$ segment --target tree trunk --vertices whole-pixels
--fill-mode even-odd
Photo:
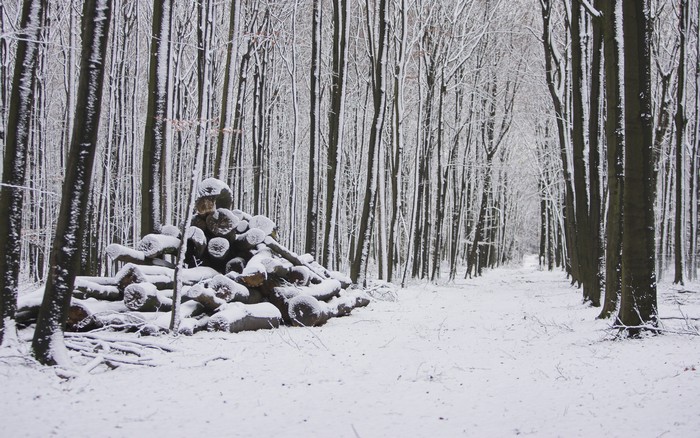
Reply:
[[[162,225],[161,202],[162,174],[162,163],[167,137],[166,127],[167,123],[168,93],[168,80],[170,25],[170,12],[174,0],[153,0],[153,21],[150,54],[148,102],[143,150],[142,175],[141,236],[159,231]]]
[[[319,156],[321,136],[320,124],[321,92],[321,42],[322,8],[321,0],[314,0],[312,15],[312,49],[310,75],[310,96],[309,119],[310,126],[309,137],[309,157],[306,219],[306,233],[305,252],[315,255],[317,250],[318,216],[318,186],[317,167]]]
[[[238,42],[240,28],[241,0],[233,0],[231,5],[228,40],[226,44],[227,50],[227,55],[224,76],[224,83],[223,94],[221,102],[221,111],[219,128],[217,136],[217,146],[215,158],[214,168],[217,173],[217,178],[227,183],[229,182],[229,156],[231,150],[233,127],[232,129],[234,95],[236,90],[235,83],[235,76],[234,71],[237,64]]]
[[[622,269],[622,290],[618,321],[622,329],[632,336],[638,335],[642,330],[655,328],[658,321],[655,266],[655,237],[654,210],[655,194],[652,99],[651,86],[651,65],[650,42],[652,30],[649,0],[623,0],[622,8],[624,39],[625,115],[625,158]]]
[[[685,143],[686,113],[685,108],[686,48],[687,34],[689,26],[688,0],[680,0],[679,23],[680,46],[677,76],[677,88],[675,122],[676,145],[675,150],[675,204],[674,227],[674,263],[675,271],[673,284],[684,284],[685,247],[686,243],[685,232],[686,224],[684,219],[685,207],[684,199],[685,177]]]
[[[82,60],[76,105],[74,129],[63,188],[63,194],[55,238],[51,253],[51,263],[43,300],[32,343],[33,352],[38,361],[47,365],[71,366],[63,341],[63,334],[75,279],[80,263],[78,246],[84,233],[100,116],[106,47],[108,39],[111,10],[111,0],[85,0],[83,14]]]
[[[331,107],[329,115],[328,157],[326,181],[326,204],[325,213],[324,244],[321,264],[332,268],[336,266],[337,257],[336,250],[338,232],[337,227],[339,207],[338,205],[340,192],[342,163],[343,149],[343,132],[345,112],[345,100],[347,76],[347,54],[349,27],[349,0],[334,0],[333,26],[334,30],[333,41],[333,73],[331,89]]]
[[[589,282],[590,286],[589,293],[591,304],[596,307],[601,305],[602,286],[604,281],[602,269],[603,265],[602,226],[601,174],[600,167],[601,163],[600,142],[601,129],[600,124],[600,113],[602,102],[601,75],[603,42],[601,17],[592,17],[592,48],[591,85],[589,103],[590,110],[589,117],[588,147],[589,151],[588,159],[590,200],[590,261],[590,277]],[[600,10],[600,4],[611,0],[596,0],[595,5]]]
[[[579,265],[583,287],[583,300],[595,306],[599,305],[591,283],[594,262],[591,258],[592,254],[590,215],[589,210],[589,195],[586,172],[586,165],[584,151],[586,146],[585,131],[584,94],[586,90],[584,76],[584,62],[582,53],[583,49],[581,38],[581,10],[582,6],[578,0],[573,0],[571,7],[571,19],[570,28],[571,32],[572,118],[572,138],[575,202],[576,232],[577,238],[576,247],[571,249],[578,252]]]
[[[34,105],[34,85],[41,44],[41,32],[44,12],[47,7],[46,0],[24,1],[18,39],[4,150],[2,185],[0,189],[0,207],[4,213],[0,217],[0,246],[3,250],[0,256],[0,344],[16,338],[15,317],[17,302],[21,249],[22,217],[26,164],[29,140],[32,109]]]
[[[622,25],[620,18],[621,0],[602,1],[605,69],[605,87],[606,107],[605,136],[607,144],[608,207],[606,217],[606,265],[605,300],[599,318],[608,318],[616,311],[621,291],[621,277],[623,174],[624,120],[622,63],[620,41],[616,38]]]
[[[361,217],[357,237],[356,252],[351,266],[350,279],[357,284],[365,284],[365,273],[371,240],[377,193],[377,172],[375,166],[377,160],[377,154],[383,154],[382,147],[382,136],[385,117],[386,99],[385,90],[386,86],[387,38],[388,23],[387,6],[387,0],[380,0],[378,15],[379,22],[378,41],[375,53],[374,42],[369,40],[372,47],[371,55],[374,114],[370,132],[369,145],[367,153],[367,178]],[[367,24],[369,30],[371,27],[368,11]],[[385,169],[378,169],[380,173]]]

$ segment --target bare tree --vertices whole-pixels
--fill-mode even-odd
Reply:
[[[349,26],[349,0],[333,0],[333,54],[332,71],[331,102],[329,116],[329,129],[327,159],[325,224],[324,229],[324,245],[321,259],[321,263],[326,266],[337,267],[337,229],[339,193],[341,186],[341,180],[339,171],[342,164],[343,144],[343,131],[345,120],[345,105],[348,57],[347,53]]]
[[[674,121],[675,125],[675,204],[674,229],[674,284],[684,284],[686,232],[685,211],[685,137],[687,121],[685,105],[686,97],[686,72],[687,38],[690,16],[687,0],[679,0],[679,58],[677,72],[676,109]]]
[[[352,261],[350,277],[353,283],[365,284],[365,272],[372,234],[377,193],[377,172],[383,172],[383,169],[376,169],[378,158],[377,154],[383,154],[382,147],[382,136],[385,118],[386,100],[386,77],[387,51],[388,15],[387,0],[380,0],[377,13],[378,27],[376,48],[374,41],[370,16],[370,4],[366,4],[368,30],[370,49],[370,63],[372,67],[373,118],[370,130],[369,147],[367,153],[368,164],[366,185],[359,230],[357,235],[356,252]]]
[[[111,0],[85,0],[83,13],[82,52],[80,74],[76,104],[74,127],[63,188],[63,194],[55,238],[51,253],[50,269],[32,343],[33,354],[42,364],[70,366],[70,361],[66,355],[63,334],[76,274],[80,265],[80,245],[85,227],[101,109],[102,89],[111,12]]]
[[[656,191],[654,173],[653,128],[651,81],[651,22],[649,0],[622,0],[622,13],[624,38],[625,116],[625,164],[623,218],[622,281],[622,290],[618,320],[620,326],[631,336],[635,336],[645,329],[654,329],[658,321],[655,264],[655,227],[654,206]]]
[[[43,18],[48,4],[45,0],[24,1],[23,6],[9,109],[8,126],[6,134],[3,166],[2,183],[0,190],[0,207],[4,213],[0,218],[0,344],[16,339],[16,331],[14,322],[17,305],[18,283],[19,279],[22,223],[26,162],[28,151],[32,110],[34,103],[34,84],[39,56]]]
[[[623,174],[624,126],[623,85],[621,50],[621,41],[616,37],[621,29],[621,0],[602,1],[605,71],[605,93],[606,107],[605,136],[607,148],[608,204],[606,221],[607,225],[606,235],[607,239],[606,246],[605,297],[599,318],[606,318],[612,315],[617,308],[621,291],[622,212],[623,194]]]
[[[153,18],[150,55],[148,102],[143,152],[142,175],[141,235],[159,231],[162,225],[161,197],[163,168],[162,169],[167,137],[166,131],[168,100],[168,81],[170,30],[170,20],[172,4],[172,0],[153,0]]]

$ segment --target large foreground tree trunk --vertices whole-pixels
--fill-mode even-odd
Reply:
[[[39,362],[48,365],[58,364],[68,366],[70,362],[66,355],[63,333],[77,271],[80,266],[80,243],[84,234],[100,117],[106,46],[108,41],[111,10],[111,0],[85,0],[83,12],[82,52],[80,75],[75,114],[75,120],[63,189],[61,206],[57,224],[56,235],[51,252],[49,274],[32,344],[33,353]]]
[[[18,42],[9,113],[4,155],[2,185],[0,189],[0,209],[3,213],[0,217],[0,344],[10,337],[14,338],[16,334],[14,322],[17,305],[17,291],[20,271],[21,229],[26,163],[32,111],[34,104],[34,85],[41,42],[41,23],[47,4],[46,0],[24,1]]]
[[[654,211],[655,191],[653,136],[653,117],[651,83],[651,46],[650,42],[652,30],[649,0],[623,0],[623,9],[625,100],[625,158],[622,269],[622,291],[617,323],[630,335],[635,336],[645,329],[653,329],[657,323],[657,305],[655,259],[655,215]]]

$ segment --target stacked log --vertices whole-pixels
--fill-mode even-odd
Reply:
[[[330,318],[348,315],[354,308],[368,305],[369,300],[363,291],[349,289],[350,280],[341,273],[329,271],[315,261],[311,255],[298,255],[278,242],[275,222],[263,215],[251,215],[231,207],[231,190],[221,181],[211,178],[200,182],[193,216],[182,232],[177,227],[164,226],[159,234],[147,234],[132,248],[117,244],[108,245],[106,255],[121,267],[114,277],[77,277],[67,330],[81,331],[103,328],[137,331],[145,335],[168,332],[173,299],[176,259],[181,244],[186,245],[185,269],[177,274],[182,284],[180,333],[189,335],[202,330],[231,332],[275,328],[282,324],[304,326],[317,326],[326,323]],[[29,324],[35,321],[43,290],[22,297],[19,302],[18,323]]]

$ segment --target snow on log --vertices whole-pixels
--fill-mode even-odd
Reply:
[[[272,275],[278,277],[283,278],[287,276],[289,272],[293,267],[289,262],[283,259],[273,258],[268,258],[261,261],[262,264],[265,268],[268,276]]]
[[[26,294],[19,295],[17,301],[17,310],[15,316],[16,323],[20,325],[28,325],[36,321],[42,302],[45,290],[43,286],[41,288]]]
[[[200,182],[197,189],[195,205],[195,210],[198,215],[204,216],[214,212],[218,208],[225,208],[230,209],[232,202],[232,195],[229,186],[222,181],[214,178],[209,178]]]
[[[247,220],[243,219],[239,221],[235,231],[236,233],[240,234],[244,233],[249,230],[249,223]]]
[[[146,258],[154,258],[159,257],[165,254],[176,254],[179,249],[180,241],[177,237],[161,234],[147,234],[137,244],[136,249],[143,252]]]
[[[267,235],[264,231],[258,228],[249,228],[247,231],[241,234],[237,234],[234,239],[238,247],[246,250],[257,247],[259,244],[263,243]]]
[[[285,277],[286,280],[295,285],[300,286],[306,286],[310,284],[310,279],[313,274],[307,267],[303,266],[293,266],[289,271]]]
[[[195,256],[201,258],[205,252],[207,247],[207,240],[204,232],[202,229],[195,226],[191,226],[187,228],[185,234],[185,238],[187,242],[187,253],[194,253]]]
[[[230,246],[230,242],[226,238],[220,237],[215,237],[210,239],[207,245],[207,251],[211,257],[215,260],[219,261],[224,260],[227,255],[229,251]]]
[[[213,331],[225,331],[233,333],[244,331],[275,328],[279,327],[282,317],[278,309],[270,303],[244,304],[235,302],[224,305],[214,314],[209,318],[208,325],[208,330]]]
[[[258,287],[262,285],[267,278],[267,269],[264,263],[265,260],[272,258],[271,253],[268,248],[262,248],[249,260],[238,278],[247,286],[252,287]]]
[[[256,215],[251,218],[248,222],[250,228],[257,228],[263,231],[267,235],[271,235],[275,232],[276,224],[272,220],[265,216],[261,215]]]
[[[204,315],[198,318],[189,317],[181,319],[178,332],[183,335],[190,336],[200,331],[207,330],[208,323],[209,319],[209,315]]]
[[[203,266],[196,267],[185,269],[180,272],[180,277],[183,285],[193,285],[207,279],[209,279],[219,274],[219,272],[212,268]]]
[[[252,219],[251,215],[239,209],[235,209],[231,211],[233,212],[232,213],[239,218],[240,221],[244,220],[248,222]]]
[[[116,284],[118,285],[119,290],[124,290],[129,284],[136,283],[151,283],[159,289],[171,289],[173,286],[174,269],[167,267],[127,264],[115,275]],[[201,266],[182,270],[180,275],[183,285],[189,286],[197,283],[203,280],[211,278],[218,274],[218,271],[209,267]]]
[[[107,246],[105,250],[105,254],[113,261],[119,261],[127,263],[144,263],[146,258],[144,252],[123,246],[123,245],[113,243]]]
[[[106,328],[110,328],[114,330],[135,331],[148,335],[164,333],[168,332],[170,323],[171,314],[167,312],[116,311],[104,311],[94,313],[89,319],[85,329]],[[203,314],[204,309],[200,304],[192,301],[182,303],[180,311],[183,320],[195,317]]]
[[[233,301],[245,303],[249,302],[251,294],[248,288],[241,284],[223,275],[220,274],[215,276],[211,279],[205,282],[206,286],[216,291],[217,296],[229,302]]]
[[[232,213],[231,210],[224,208],[218,208],[211,214],[206,217],[206,224],[209,231],[216,236],[223,237],[233,232],[238,224],[239,218]]]
[[[118,288],[122,291],[129,285],[133,283],[151,283],[158,288],[163,289],[172,287],[173,269],[167,267],[140,265],[126,263],[122,268],[115,276]]]
[[[304,266],[310,271],[310,281],[316,283],[320,283],[324,278],[329,277],[323,275],[318,272],[308,263],[301,258],[297,254],[278,243],[275,239],[270,236],[266,237],[264,242],[267,247],[291,263],[295,266]]]
[[[354,308],[361,307],[365,307],[370,303],[370,299],[364,291],[356,290],[352,290],[350,291],[346,290],[342,291],[341,295],[332,299],[328,302],[328,308],[332,316],[337,317],[349,315]]]
[[[136,311],[146,311],[144,312],[159,311],[168,312],[172,307],[172,290],[169,298],[163,291],[159,290],[152,283],[134,283],[127,286],[124,291],[124,304],[129,310]]]
[[[180,239],[181,237],[181,232],[180,228],[174,225],[163,225],[161,229],[161,234],[173,237]]]
[[[201,304],[207,312],[212,312],[228,302],[226,300],[218,296],[215,290],[207,287],[200,283],[190,288],[183,296],[186,297]]]
[[[66,329],[72,331],[82,331],[91,330],[99,327],[95,326],[94,321],[94,316],[107,313],[120,313],[128,310],[122,301],[104,301],[93,298],[83,299],[72,298],[67,320],[66,325]]]
[[[318,284],[312,284],[306,287],[299,288],[302,294],[313,297],[318,300],[323,301],[328,301],[334,297],[338,297],[341,291],[341,283],[335,279],[327,279]]]
[[[75,280],[73,293],[73,297],[81,299],[94,298],[101,300],[111,301],[122,300],[122,295],[119,289],[116,285],[105,285],[97,283],[85,277],[78,276]]]
[[[348,289],[352,284],[352,280],[348,276],[341,272],[328,270],[318,263],[314,261],[311,265],[318,270],[324,272],[327,277],[334,279],[340,282],[342,289]]]
[[[297,325],[310,327],[323,325],[327,322],[331,315],[326,305],[310,295],[298,295],[288,300],[287,304],[288,310],[288,314],[292,324]]]

